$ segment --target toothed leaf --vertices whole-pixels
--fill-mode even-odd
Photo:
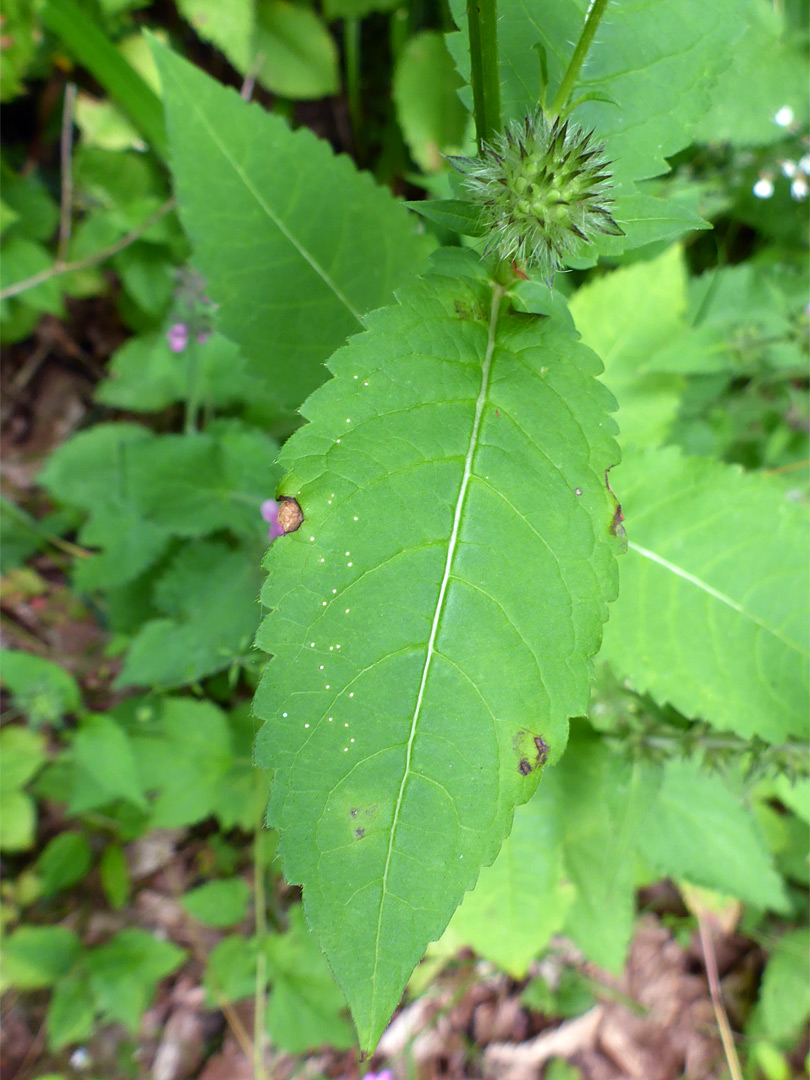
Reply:
[[[613,504],[604,475],[617,458],[609,394],[597,380],[600,361],[554,320],[510,312],[474,257],[452,252],[437,265],[469,277],[432,274],[402,290],[399,303],[368,316],[368,332],[354,338],[328,362],[335,378],[310,397],[302,411],[310,422],[287,442],[280,459],[287,472],[280,493],[298,500],[305,518],[300,528],[276,541],[268,554],[264,603],[273,610],[259,634],[259,645],[274,655],[256,697],[256,712],[266,722],[258,738],[258,761],[275,772],[267,821],[281,832],[280,848],[288,881],[303,884],[305,909],[351,1006],[363,1050],[374,1047],[427,943],[439,936],[482,866],[491,863],[510,828],[514,808],[534,791],[543,761],[559,759],[567,738],[567,719],[587,708],[591,662],[615,587]]]

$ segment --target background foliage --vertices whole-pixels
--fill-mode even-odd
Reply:
[[[21,470],[13,426],[3,490],[4,638],[0,845],[5,866],[3,987],[45,1019],[45,1048],[29,1076],[68,1075],[75,1047],[92,1046],[91,1076],[128,1076],[145,1013],[178,973],[193,971],[217,1010],[256,998],[272,1045],[292,1054],[355,1045],[346,999],[369,1047],[383,1027],[409,974],[434,937],[409,993],[468,947],[526,985],[527,1007],[567,1015],[563,989],[536,974],[561,934],[590,962],[620,971],[639,915],[638,890],[666,877],[744,904],[741,926],[768,958],[741,1025],[747,1076],[778,1079],[797,1066],[809,1004],[805,985],[810,784],[803,736],[807,725],[807,258],[803,242],[809,172],[806,9],[763,1],[624,5],[615,0],[579,78],[575,116],[609,143],[625,237],[605,237],[553,290],[529,278],[514,289],[514,313],[497,348],[530,358],[532,386],[504,380],[484,425],[502,424],[511,408],[524,407],[527,438],[499,466],[497,488],[519,500],[558,452],[564,469],[575,467],[563,412],[547,427],[538,373],[563,352],[566,401],[592,416],[580,452],[595,478],[587,512],[613,514],[601,477],[618,459],[592,349],[614,396],[621,460],[609,485],[622,503],[628,551],[618,559],[619,595],[606,626],[591,699],[548,674],[559,708],[546,730],[554,766],[514,788],[470,849],[435,850],[433,909],[397,938],[397,971],[385,976],[385,1002],[363,1006],[362,947],[343,923],[351,841],[317,838],[337,854],[306,917],[283,877],[275,831],[261,829],[271,778],[252,763],[256,722],[249,703],[267,663],[254,646],[267,530],[260,511],[283,477],[291,495],[325,477],[336,486],[311,546],[308,532],[269,550],[267,605],[278,608],[258,640],[277,657],[257,699],[263,764],[283,767],[298,750],[299,724],[280,722],[299,688],[299,645],[320,612],[319,559],[353,553],[358,574],[386,545],[401,545],[415,562],[333,611],[341,632],[368,648],[370,694],[398,683],[377,661],[397,644],[374,633],[375,611],[413,603],[432,572],[417,564],[423,545],[448,534],[438,507],[444,458],[464,459],[456,402],[488,342],[480,244],[403,203],[458,196],[447,154],[474,152],[465,33],[438,4],[191,0],[164,9],[126,0],[6,4],[1,94],[9,133],[0,206],[3,337],[15,372],[61,321],[72,327],[96,304],[115,328],[80,414]],[[458,614],[458,638],[512,688],[514,724],[533,709],[517,648],[500,634],[512,619],[531,648],[540,629],[532,617],[534,589],[549,597],[547,617],[558,641],[568,626],[518,515],[506,519],[482,495],[470,522],[512,589],[501,627],[490,611],[469,605]],[[500,4],[501,81],[505,117],[555,95],[587,4]],[[270,802],[288,877],[294,885],[317,858],[306,816],[346,775],[340,735],[277,777]],[[162,941],[137,914],[154,870],[143,873],[143,852],[165,845],[190,854],[173,898],[192,931]],[[557,557],[598,582],[599,601],[582,607],[583,673],[615,585],[606,556],[582,561],[566,531],[568,503],[559,495]],[[504,782],[490,748],[467,728],[448,750],[468,772],[431,819]],[[424,476],[381,494],[370,484],[374,454],[389,473],[412,451]],[[96,628],[91,647],[66,651],[43,613]],[[459,684],[431,703],[439,724],[448,700],[471,724],[482,708]],[[68,190],[59,157],[63,103],[73,135]],[[399,738],[368,724],[357,731],[385,751]],[[103,1058],[98,1032],[117,1031],[119,1060]],[[345,546],[346,530],[361,513],[375,528]],[[385,786],[374,776],[362,788],[366,803],[381,802]],[[326,450],[350,422],[342,457]],[[315,764],[328,761],[316,791],[308,781]],[[326,654],[341,686],[352,676]]]

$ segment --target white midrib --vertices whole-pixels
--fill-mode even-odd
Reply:
[[[209,122],[207,117],[194,99],[186,97],[189,103],[200,119],[215,145],[262,210],[301,256],[360,324],[364,325],[362,316],[325,269],[312,254],[289,229],[283,221],[262,197],[245,171],[220,140],[216,131]]]
[[[496,334],[497,319],[501,301],[505,291],[502,286],[495,284],[493,290],[487,344],[482,367],[481,385],[476,402],[473,423],[464,463],[463,472],[456,503],[446,559],[427,645],[425,660],[413,714],[406,750],[405,766],[395,806],[382,880],[382,888],[376,932],[374,966],[372,977],[371,1011],[373,1015],[377,988],[376,980],[380,950],[381,927],[394,841],[405,790],[410,771],[411,758],[427,680],[435,650],[435,645],[453,560],[458,540],[460,525],[484,408],[487,398]]]
[[[776,629],[768,624],[727,595],[683,568],[652,551],[632,541],[628,541],[628,548],[674,574],[730,608],[791,648],[798,651],[802,651],[796,642],[785,637]]]

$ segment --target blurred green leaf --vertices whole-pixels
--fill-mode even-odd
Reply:
[[[5,0],[3,7],[3,62],[0,68],[0,101],[7,102],[21,94],[25,88],[24,80],[37,49],[37,6],[34,0]]]
[[[256,990],[256,961],[257,947],[255,938],[247,939],[239,934],[223,937],[210,952],[203,977],[203,984],[206,989],[208,1003],[213,1006],[220,1004],[223,999],[230,1002],[252,997]]]
[[[159,700],[158,714],[161,735],[145,736],[133,741],[146,788],[157,792],[153,807],[151,823],[152,828],[168,828],[195,823],[214,813],[221,797],[220,787],[233,764],[233,751],[231,735],[225,714],[211,702],[175,697],[166,697]]]
[[[635,875],[634,854],[638,830],[654,799],[656,780],[654,768],[631,762],[607,748],[581,725],[572,725],[572,738],[560,764],[547,771],[542,780],[562,831],[562,851],[568,878],[577,890],[566,919],[565,931],[583,950],[588,959],[612,971],[621,971],[631,936],[635,914]]]
[[[3,648],[0,652],[3,683],[13,696],[17,707],[34,727],[44,723],[60,726],[66,713],[76,712],[81,707],[81,692],[75,680],[67,671],[50,661],[30,653]]]
[[[37,815],[34,800],[21,789],[38,771],[47,760],[44,736],[26,727],[10,724],[0,729],[0,851],[25,851],[34,845]]]
[[[649,865],[660,874],[721,892],[756,906],[767,907],[784,912],[788,906],[784,889],[751,813],[718,774],[703,770],[694,761],[672,761],[665,764],[655,800],[638,830],[638,847]]]
[[[87,976],[82,973],[61,978],[56,985],[48,1007],[46,1026],[47,1043],[50,1050],[55,1050],[67,1044],[80,1042],[89,1037],[93,1030],[95,1013],[95,998]]]
[[[784,9],[762,0],[748,0],[742,18],[745,29],[743,36],[730,53],[730,65],[720,73],[712,92],[709,111],[697,122],[695,140],[708,143],[723,140],[738,146],[761,145],[778,142],[785,132],[774,120],[779,108],[790,107],[799,126],[806,126],[809,110],[808,95],[804,92],[810,76],[806,46],[797,35],[791,35],[787,29]]]
[[[601,656],[609,661],[618,678],[629,679],[636,692],[648,692],[660,703],[670,703],[687,717],[699,717],[746,737],[756,734],[774,743],[805,733],[808,710],[808,648],[807,509],[785,498],[783,487],[773,478],[742,473],[741,469],[698,457],[688,457],[672,447],[630,454],[611,474],[611,482],[623,506],[629,551],[620,564],[620,591],[604,633]]]
[[[175,402],[193,399],[209,407],[222,407],[249,402],[261,393],[262,382],[247,372],[246,365],[237,346],[218,333],[213,333],[205,343],[177,354],[170,350],[165,331],[131,337],[112,355],[108,378],[99,383],[95,398],[102,403],[137,412],[159,411]]]
[[[552,935],[560,931],[573,898],[573,888],[564,879],[561,832],[550,790],[542,781],[535,794],[526,805],[516,808],[512,830],[491,867],[483,867],[474,890],[467,894],[448,927],[450,938],[470,946],[516,979],[523,978],[532,962],[547,945]]]
[[[361,328],[364,314],[389,299],[396,284],[423,268],[429,241],[416,235],[408,212],[366,174],[359,174],[346,156],[336,157],[326,143],[304,128],[292,133],[283,120],[241,100],[235,92],[219,85],[175,55],[155,45],[155,52],[163,77],[175,186],[182,218],[195,248],[195,264],[206,277],[211,296],[221,304],[220,330],[240,345],[253,371],[263,376],[268,397],[293,410],[327,375],[323,360],[351,333]]]
[[[85,67],[120,106],[145,138],[149,146],[160,156],[166,156],[166,138],[160,99],[131,65],[112,44],[98,24],[72,0],[47,0],[40,13],[44,26],[58,36],[60,43],[69,50],[77,61]]]
[[[228,879],[209,882],[184,894],[181,903],[186,912],[200,922],[207,926],[224,927],[232,926],[245,918],[252,892],[242,877],[232,877]]]
[[[253,50],[255,55],[265,57],[258,72],[258,80],[271,92],[295,99],[321,98],[336,93],[339,89],[337,48],[331,35],[316,13],[312,9],[282,0],[258,0],[256,12],[256,24]]]
[[[83,773],[77,777],[77,783],[81,788],[87,775],[105,792],[110,800],[121,798],[127,799],[140,807],[145,807],[144,790],[132,744],[127,734],[111,717],[104,715],[92,715],[83,718],[73,743],[74,761]]]
[[[462,81],[448,52],[442,35],[435,31],[422,31],[409,39],[397,62],[393,82],[393,95],[399,123],[414,160],[425,172],[436,171],[443,167],[442,153],[460,150],[467,123],[468,115],[457,94]]]
[[[146,622],[134,636],[116,686],[139,685],[166,689],[191,683],[229,666],[235,658],[249,652],[260,618],[257,598],[261,579],[257,560],[243,549],[231,549],[222,542],[203,541],[184,546],[171,561],[155,585],[155,602],[167,617]]]
[[[681,248],[674,245],[657,258],[620,269],[594,279],[576,291],[568,306],[584,343],[595,350],[605,365],[604,381],[616,396],[620,406],[616,415],[622,445],[650,446],[663,441],[677,413],[683,386],[682,377],[657,371],[656,352],[671,345],[673,338],[681,338],[686,332],[687,272]]]
[[[102,854],[99,866],[101,884],[108,901],[113,909],[119,909],[124,906],[130,896],[130,882],[128,868],[124,853],[119,844],[110,843],[105,848]]]
[[[81,946],[78,937],[71,931],[58,926],[48,927],[23,926],[18,928],[5,938],[2,951],[3,960],[0,984],[3,989],[13,987],[19,990],[36,989],[51,986],[69,971],[80,954]]]
[[[130,928],[119,931],[107,944],[92,948],[83,959],[97,1006],[106,1020],[121,1023],[133,1034],[137,1032],[140,1018],[153,997],[157,982],[179,968],[185,957],[184,951],[169,941],[160,940],[145,930]]]
[[[58,833],[46,846],[37,860],[36,869],[41,881],[42,896],[49,897],[81,880],[90,868],[92,857],[92,853],[88,840],[83,833],[71,830]]]
[[[253,44],[255,25],[255,0],[231,0],[225,5],[219,0],[178,0],[178,10],[194,29],[201,39],[215,45],[239,72],[245,74],[253,64],[256,54]]]
[[[810,955],[810,933],[805,927],[783,933],[772,950],[764,972],[757,1009],[761,1017],[768,1035],[778,1042],[796,1039],[810,1012],[810,983],[807,978],[808,962]]]
[[[299,1053],[327,1043],[337,1049],[346,1049],[356,1042],[353,1029],[343,1015],[346,1005],[314,934],[309,932],[304,921],[302,906],[297,905],[289,910],[290,929],[286,934],[269,936],[265,944],[269,974],[273,987],[267,1005],[267,1027],[271,1038],[276,1045],[291,1053]]]

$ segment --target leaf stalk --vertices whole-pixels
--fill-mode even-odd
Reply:
[[[597,30],[609,0],[593,0],[590,8],[581,34],[559,88],[549,111],[554,115],[559,115],[567,103]]]

